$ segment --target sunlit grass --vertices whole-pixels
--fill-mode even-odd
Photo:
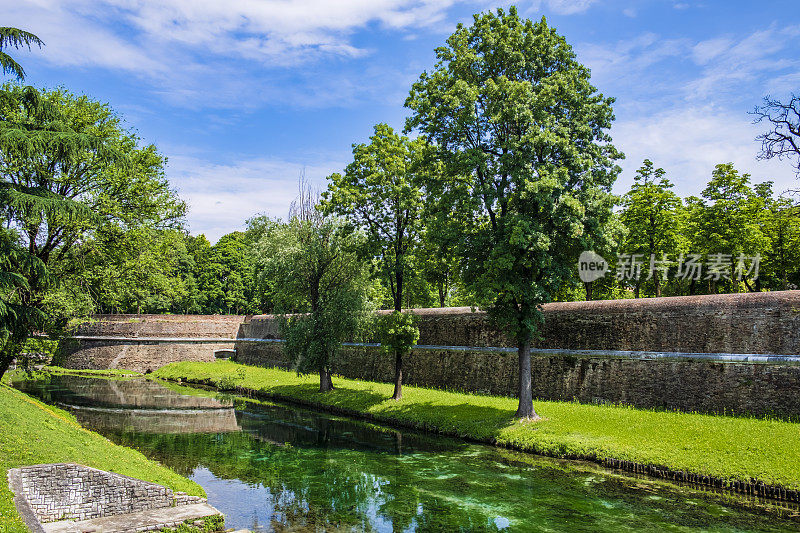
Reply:
[[[511,446],[518,449],[558,457],[579,457],[599,460],[611,458],[655,465],[730,480],[748,481],[752,478],[790,488],[800,488],[800,424],[786,421],[636,409],[622,406],[580,404],[572,402],[535,401],[535,407],[542,420],[522,423],[513,418],[518,402],[512,398],[467,394],[406,386],[402,401],[390,400],[394,385],[340,378],[333,380],[337,390],[327,393],[318,393],[318,376],[298,376],[295,372],[240,365],[227,361],[211,363],[180,362],[165,366],[153,374],[160,378],[210,384],[226,391],[238,387],[359,413],[387,422],[399,422],[434,431]]]
[[[77,463],[161,484],[178,491],[204,496],[204,491],[199,485],[148,459],[138,451],[116,445],[103,437],[80,426],[72,415],[64,411],[44,404],[5,385],[0,385],[0,474],[2,478],[0,485],[0,532],[26,532],[27,528],[16,512],[13,502],[13,495],[7,486],[6,479],[8,469],[21,466],[46,463],[68,462]]]

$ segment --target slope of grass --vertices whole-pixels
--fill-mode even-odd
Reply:
[[[475,395],[406,386],[402,401],[390,400],[393,385],[339,378],[334,381],[335,391],[318,393],[318,376],[298,376],[294,372],[241,365],[226,361],[210,363],[180,362],[163,367],[153,374],[159,378],[212,385],[224,390],[250,390],[278,398],[291,399],[327,408],[356,412],[375,419],[507,446],[526,451],[557,457],[577,457],[598,460],[609,458],[651,465],[729,480],[749,482],[752,478],[794,489],[800,488],[800,424],[783,421],[635,409],[630,407],[537,401],[535,407],[542,420],[522,423],[513,417],[518,402],[511,398]]]
[[[64,411],[44,404],[0,383],[0,476],[0,532],[5,533],[28,531],[13,505],[13,494],[7,486],[7,470],[14,467],[44,463],[73,462],[161,484],[178,491],[183,491],[193,495],[205,496],[203,489],[197,484],[150,460],[137,451],[117,445],[97,434],[81,427],[73,416]]]

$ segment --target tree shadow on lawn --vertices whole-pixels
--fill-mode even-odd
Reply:
[[[317,384],[306,383],[294,385],[277,385],[262,389],[265,393],[278,395],[290,399],[296,399],[339,408],[360,411],[368,411],[374,406],[387,400],[388,396],[376,392],[336,385],[333,391],[320,392]]]
[[[359,412],[371,417],[389,422],[396,421],[421,429],[483,440],[490,440],[497,437],[503,429],[513,426],[518,422],[513,410],[471,404],[466,402],[450,405],[437,404],[432,401],[395,401],[390,399],[388,395],[342,385],[329,392],[320,392],[315,384],[299,384],[271,386],[263,391],[289,399],[298,399],[324,406]]]

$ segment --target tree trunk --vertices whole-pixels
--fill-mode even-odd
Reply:
[[[445,305],[445,298],[444,283],[443,281],[439,281],[438,285],[439,303],[439,307],[444,307]]]
[[[13,357],[4,354],[0,356],[0,381],[8,369],[13,359]]]
[[[402,354],[399,350],[395,350],[395,355],[396,359],[395,364],[396,373],[395,374],[395,384],[392,399],[396,400],[400,400],[402,397]]]
[[[320,378],[320,392],[325,392],[332,391],[334,388],[332,381],[330,370],[326,367],[322,367],[319,372]]]
[[[659,278],[657,274],[654,274],[653,278],[654,280],[655,287],[656,297],[661,297],[661,286]]]
[[[593,282],[585,282],[584,284],[586,295],[586,301],[591,301],[593,298]]]
[[[11,362],[16,358],[20,358],[22,351],[22,347],[27,339],[29,338],[26,333],[23,338],[11,336],[11,338],[7,339],[0,353],[0,381],[10,366]]]
[[[533,407],[532,398],[531,354],[531,345],[530,336],[518,342],[519,368],[519,405],[516,414],[517,418],[532,419],[539,419]]]

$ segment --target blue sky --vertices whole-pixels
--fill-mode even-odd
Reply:
[[[29,29],[45,41],[45,49],[15,54],[28,72],[28,82],[41,87],[62,86],[110,103],[146,142],[154,142],[169,159],[167,176],[189,205],[188,223],[192,234],[204,233],[213,241],[226,232],[243,228],[245,219],[257,213],[285,217],[301,171],[323,188],[326,176],[347,164],[352,143],[366,141],[375,123],[385,122],[401,130],[407,112],[402,106],[411,83],[434,62],[433,48],[441,44],[459,22],[470,22],[472,14],[508,4],[444,0],[0,0],[0,25]],[[800,11],[796,1],[536,0],[516,3],[525,17],[546,17],[574,47],[581,62],[592,68],[593,82],[604,94],[616,97],[613,142],[628,156],[614,191],[624,194],[643,158],[648,157],[667,170],[680,195],[699,194],[716,163],[731,161],[757,181],[774,180],[778,191],[798,186],[789,161],[757,162],[758,144],[753,140],[761,130],[747,113],[767,94],[781,98],[800,89]]]

